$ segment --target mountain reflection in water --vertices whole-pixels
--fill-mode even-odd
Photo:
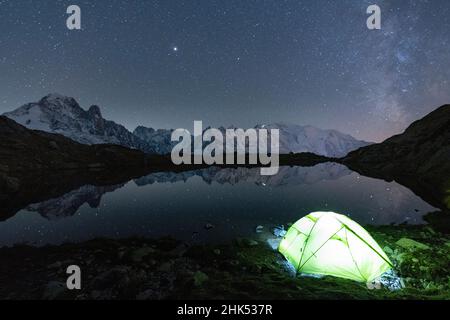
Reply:
[[[170,236],[184,240],[215,241],[219,242],[253,234],[257,225],[263,225],[266,229],[281,224],[293,222],[312,211],[334,211],[346,214],[360,223],[379,225],[404,223],[417,224],[423,222],[422,216],[435,209],[408,189],[394,182],[387,182],[362,176],[341,165],[333,163],[325,163],[310,167],[282,167],[276,176],[261,176],[259,168],[230,168],[222,169],[214,167],[178,173],[166,172],[155,173],[121,184],[103,187],[86,185],[67,193],[60,197],[29,205],[12,217],[0,224],[0,246],[21,243],[40,245],[51,243],[74,242],[100,237],[116,238],[139,236],[151,237]]]

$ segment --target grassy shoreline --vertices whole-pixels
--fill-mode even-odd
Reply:
[[[450,299],[450,236],[439,233],[428,226],[395,226],[373,227],[367,229],[396,264],[396,270],[405,282],[405,288],[399,291],[391,292],[385,288],[370,291],[365,284],[331,277],[315,278],[294,276],[285,268],[283,257],[260,238],[248,239],[237,239],[231,243],[219,245],[187,244],[168,238],[154,240],[146,239],[125,239],[119,240],[99,239],[77,244],[41,247],[21,246],[0,249],[0,259],[5,262],[0,267],[0,299],[108,299],[256,299],[412,299]],[[65,288],[66,268],[72,264],[80,265],[82,272],[82,291],[69,291]]]

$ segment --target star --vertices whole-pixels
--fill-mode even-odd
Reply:
[[[171,49],[175,52],[179,52],[177,51],[179,50],[177,46],[175,46]]]

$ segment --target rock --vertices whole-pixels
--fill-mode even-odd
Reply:
[[[250,267],[251,272],[257,273],[261,273],[263,268],[261,267],[263,266],[259,265],[256,264],[251,266]]]
[[[92,169],[103,168],[105,165],[102,163],[90,163],[89,165],[88,163],[88,168]]]
[[[213,229],[215,226],[213,224],[209,223],[207,223],[206,225],[205,223],[204,229],[209,230]]]
[[[236,244],[241,247],[248,247],[257,246],[259,243],[257,241],[249,239],[243,238],[237,238],[236,240]]]
[[[155,252],[155,250],[149,247],[144,247],[134,250],[131,254],[131,260],[134,262],[141,262],[143,259],[144,258],[150,254]]]
[[[95,277],[92,281],[91,285],[94,289],[99,290],[103,290],[105,289],[113,286],[122,280],[126,278],[129,271],[128,267],[118,266],[117,266]]]
[[[59,149],[58,148],[58,144],[54,141],[50,141],[49,145],[51,146],[49,147],[55,150]]]
[[[281,242],[281,238],[272,239],[274,238],[270,239],[267,239],[266,241],[268,245],[273,249],[271,250],[277,250]]]
[[[43,295],[43,299],[48,300],[54,300],[61,299],[64,295],[66,292],[67,288],[65,283],[56,281],[50,281],[46,286]]]
[[[150,300],[155,299],[156,296],[157,298],[157,294],[155,294],[155,291],[151,289],[149,289],[137,294],[136,299],[139,300]]]
[[[279,227],[274,228],[273,233],[276,237],[280,237],[281,238],[285,236],[287,232],[284,227],[283,225],[281,226],[277,226]]]
[[[194,285],[198,287],[202,286],[205,282],[209,280],[209,277],[204,273],[200,271],[197,271],[194,275]]]
[[[62,265],[63,264],[59,261],[56,261],[56,262],[47,266],[48,269],[56,269],[61,267]]]
[[[125,255],[125,251],[119,251],[117,255],[118,259],[121,260],[123,259]]]
[[[0,173],[0,189],[2,189],[10,193],[15,193],[19,191],[20,187],[20,180],[16,178],[7,176],[7,175]]]
[[[255,232],[258,233],[262,233],[262,232],[264,228],[262,225],[258,225],[256,228]]]
[[[180,257],[184,255],[187,250],[188,246],[185,244],[181,244],[169,252],[170,256],[173,257]]]
[[[383,250],[386,254],[391,256],[392,254],[393,256],[394,252],[389,246],[385,246],[383,249]]]
[[[381,288],[381,283],[378,281],[374,281],[372,282],[367,282],[366,284],[368,289],[371,290],[380,290]]]
[[[91,298],[95,300],[101,299],[100,298],[102,294],[102,292],[98,290],[95,290],[91,292]]]
[[[224,270],[231,271],[233,271],[237,269],[240,263],[238,260],[225,260],[227,261],[223,261],[220,265],[220,268]]]
[[[397,245],[405,249],[412,250],[416,249],[421,250],[426,250],[430,249],[430,247],[424,244],[414,240],[407,238],[402,238],[396,242],[396,246]]]
[[[405,252],[401,252],[401,250],[397,249],[396,248],[391,258],[398,262],[399,266],[400,265],[404,262],[407,257],[406,253]]]
[[[167,262],[162,264],[161,264],[158,269],[158,271],[165,272],[169,272],[171,269],[173,265],[173,262]]]

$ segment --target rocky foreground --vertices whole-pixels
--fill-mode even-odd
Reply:
[[[368,288],[366,284],[330,277],[320,279],[296,276],[287,268],[284,259],[268,245],[266,239],[238,239],[231,245],[197,245],[182,243],[172,239],[149,240],[143,239],[111,240],[95,240],[84,243],[39,248],[24,246],[0,249],[0,260],[9,262],[0,266],[0,299],[76,299],[80,300],[123,299],[153,300],[158,299],[450,299],[450,238],[428,227],[381,227],[368,229],[396,265],[396,272],[401,276],[405,289],[390,292],[387,288]],[[80,265],[82,272],[82,291],[70,291],[66,289],[66,268],[73,264]]]

